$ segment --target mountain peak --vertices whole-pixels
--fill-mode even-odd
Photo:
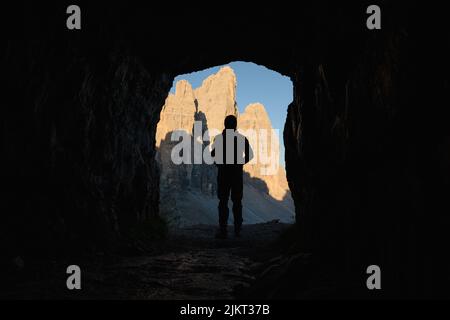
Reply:
[[[224,66],[222,67],[221,67],[217,73],[217,74],[221,74],[226,73],[235,75],[234,70],[229,66]]]
[[[236,80],[236,76],[233,69],[232,68],[228,66],[223,66],[225,67],[221,67],[217,73],[212,74],[203,81],[202,86],[203,87],[208,88],[212,86],[218,85],[222,86],[226,84],[225,83],[232,87],[236,87],[237,82]]]
[[[252,103],[246,106],[244,113],[249,112],[254,112],[263,113],[267,114],[267,112],[263,104],[258,102],[254,102],[256,103]]]
[[[239,121],[242,127],[250,127],[261,128],[272,129],[271,122],[269,117],[263,104],[259,103],[251,103],[246,107],[244,112],[239,116]]]
[[[203,112],[208,120],[208,128],[220,131],[223,129],[223,122],[226,116],[232,114],[237,115],[236,100],[236,77],[233,69],[228,66],[224,66],[216,73],[211,75],[206,79],[205,79],[200,87],[196,89],[194,93],[198,103],[198,111]]]
[[[187,80],[179,80],[176,84],[175,95],[177,96],[181,96],[192,95],[193,91],[192,86]]]

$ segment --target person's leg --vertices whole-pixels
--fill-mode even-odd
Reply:
[[[231,197],[233,204],[233,210],[234,222],[235,234],[239,236],[241,229],[243,220],[242,215],[242,209],[243,187],[243,181],[242,172],[238,172],[234,177],[231,190]]]
[[[226,237],[227,230],[228,220],[229,215],[228,202],[230,191],[230,185],[228,177],[224,173],[219,170],[218,175],[218,190],[219,206],[218,204],[219,220],[220,234],[218,234],[218,237]]]

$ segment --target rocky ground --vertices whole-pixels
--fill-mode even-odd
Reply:
[[[214,236],[216,228],[210,225],[201,225],[180,229],[171,233],[167,239],[154,244],[152,252],[141,255],[128,257],[120,256],[111,257],[99,256],[93,261],[79,264],[82,271],[82,291],[70,291],[66,289],[66,280],[65,267],[60,263],[49,264],[41,272],[26,276],[20,283],[8,287],[2,295],[7,298],[45,298],[132,299],[231,299],[245,294],[267,262],[276,259],[279,252],[276,243],[279,235],[290,226],[274,221],[262,224],[246,225],[240,238],[235,238],[230,228],[229,240],[216,240]],[[74,265],[76,261],[72,262],[66,262]]]

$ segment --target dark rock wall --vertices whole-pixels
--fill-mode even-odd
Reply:
[[[116,240],[126,235],[130,227],[158,214],[159,190],[159,172],[154,160],[155,148],[155,132],[160,110],[171,84],[170,78],[151,74],[123,44],[120,36],[116,39],[110,30],[104,31],[99,27],[90,32],[70,33],[49,27],[58,20],[51,15],[52,20],[42,22],[43,11],[31,12],[24,9],[19,35],[8,40],[3,72],[8,76],[8,86],[4,96],[2,124],[2,164],[1,168],[3,200],[1,232],[4,246],[15,255],[31,254],[36,248],[40,254],[43,249],[70,252],[71,248],[92,248],[117,246]],[[111,28],[106,17],[106,26]]]
[[[351,23],[335,33],[320,33],[321,43],[312,46],[314,54],[295,76],[295,98],[289,109],[284,134],[285,141],[287,174],[295,202],[303,249],[314,253],[334,270],[335,278],[347,285],[354,283],[365,289],[361,279],[368,265],[377,264],[381,266],[387,285],[383,290],[386,295],[448,295],[444,289],[449,280],[444,275],[450,261],[443,253],[450,239],[447,231],[450,219],[444,212],[450,212],[444,196],[449,191],[448,172],[443,166],[450,132],[447,121],[449,114],[445,107],[449,83],[449,65],[445,55],[449,48],[440,42],[437,32],[448,35],[448,29],[438,17],[425,29],[417,24],[418,19],[431,18],[428,11],[403,11],[392,8],[383,18],[383,31],[371,33],[362,31],[360,36],[352,35]],[[431,67],[430,61],[436,61],[439,66]],[[336,62],[336,58],[347,57]]]

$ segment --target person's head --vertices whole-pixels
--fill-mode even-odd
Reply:
[[[236,130],[237,126],[237,118],[233,115],[228,115],[225,119],[224,121],[225,129],[231,129]]]

